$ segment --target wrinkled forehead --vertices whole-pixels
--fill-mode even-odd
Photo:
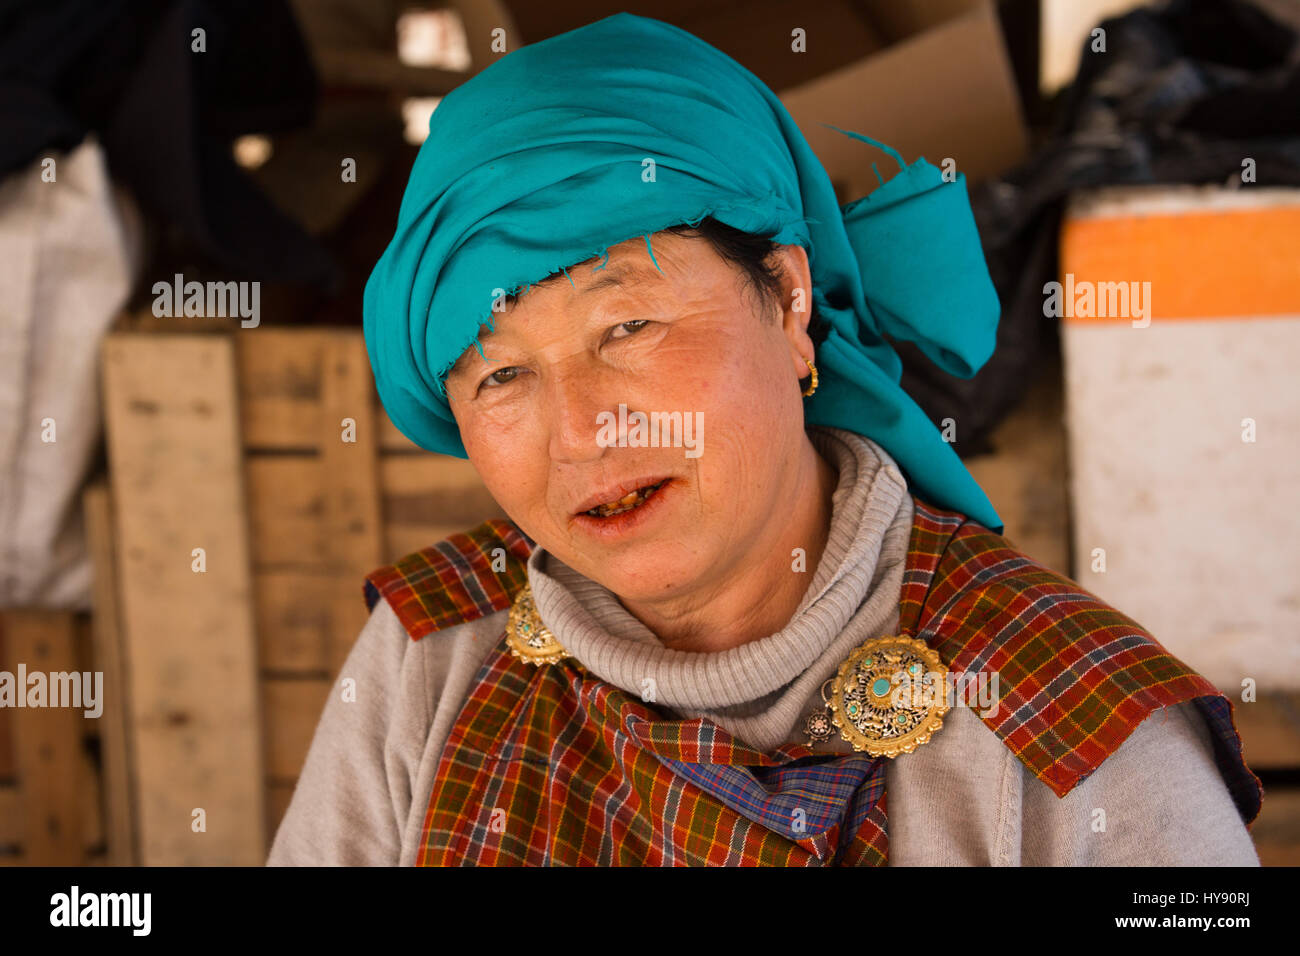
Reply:
[[[658,245],[658,252],[650,256],[643,236],[609,247],[608,256],[595,256],[551,274],[541,281],[532,284],[520,293],[500,295],[493,320],[496,324],[509,317],[522,296],[561,283],[570,283],[577,299],[595,296],[613,289],[643,288],[645,283],[662,283],[672,281],[675,275],[670,256],[665,255],[666,234],[660,233],[652,237]],[[464,370],[474,362],[484,360],[478,349],[498,334],[492,327],[482,325],[475,340],[460,355],[446,374],[449,378]]]

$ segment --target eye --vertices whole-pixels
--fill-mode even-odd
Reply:
[[[639,320],[630,320],[622,323],[612,328],[616,329],[621,328],[627,328],[631,330],[631,334],[641,330],[644,326],[648,324],[649,320],[641,319]],[[626,338],[631,335],[617,336],[611,336],[611,338]]]
[[[479,390],[486,388],[498,387],[513,381],[517,375],[518,367],[505,367],[489,374],[479,385]],[[510,373],[508,378],[501,379],[496,378],[504,373]]]

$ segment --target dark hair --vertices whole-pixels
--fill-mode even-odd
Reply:
[[[696,234],[707,241],[721,258],[738,266],[751,287],[760,297],[764,304],[771,303],[780,304],[782,275],[779,267],[770,260],[778,245],[768,238],[736,229],[710,217],[706,217],[696,227],[683,223],[663,230],[676,235]],[[818,312],[809,290],[809,307],[811,311],[808,333],[815,346],[820,346],[829,332],[829,326]]]

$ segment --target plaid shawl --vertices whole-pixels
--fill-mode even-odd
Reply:
[[[888,860],[883,756],[820,754],[798,743],[760,754],[707,719],[676,720],[585,671],[574,659],[536,668],[509,655],[504,636],[484,664],[444,748],[429,802],[417,864],[637,864],[880,865]],[[1230,702],[1212,684],[1170,654],[1141,626],[1073,582],[1014,550],[1005,538],[955,512],[937,508],[914,496],[915,512],[900,602],[900,632],[925,639],[954,673],[997,672],[1000,704],[984,722],[1036,776],[1062,797],[1095,770],[1154,709],[1194,699],[1210,728],[1216,762],[1246,824],[1259,813],[1263,789],[1243,760]],[[412,638],[507,608],[527,580],[525,561],[535,546],[513,523],[494,519],[369,574],[365,587],[368,607],[386,598]]]

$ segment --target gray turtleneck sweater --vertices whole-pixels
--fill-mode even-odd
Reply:
[[[1154,713],[1092,774],[1061,799],[1031,773],[967,705],[953,707],[930,742],[891,761],[886,770],[890,865],[1258,865],[1258,856],[1215,764],[1208,729],[1192,703]],[[820,686],[859,643],[894,630],[914,504],[895,461],[878,444],[851,432],[811,426],[809,439],[838,473],[828,542],[799,606],[785,629],[720,653],[669,650],[607,590],[539,547],[528,561],[528,575],[540,616],[564,647],[592,673],[682,718],[707,717],[758,750],[800,740],[803,717],[821,703]],[[269,857],[269,865],[409,865],[414,861],[439,758],[479,667],[501,638],[506,610],[411,642],[388,603],[379,601],[339,676],[356,680],[356,701],[331,694]],[[851,746],[836,738],[817,749],[851,752]]]

